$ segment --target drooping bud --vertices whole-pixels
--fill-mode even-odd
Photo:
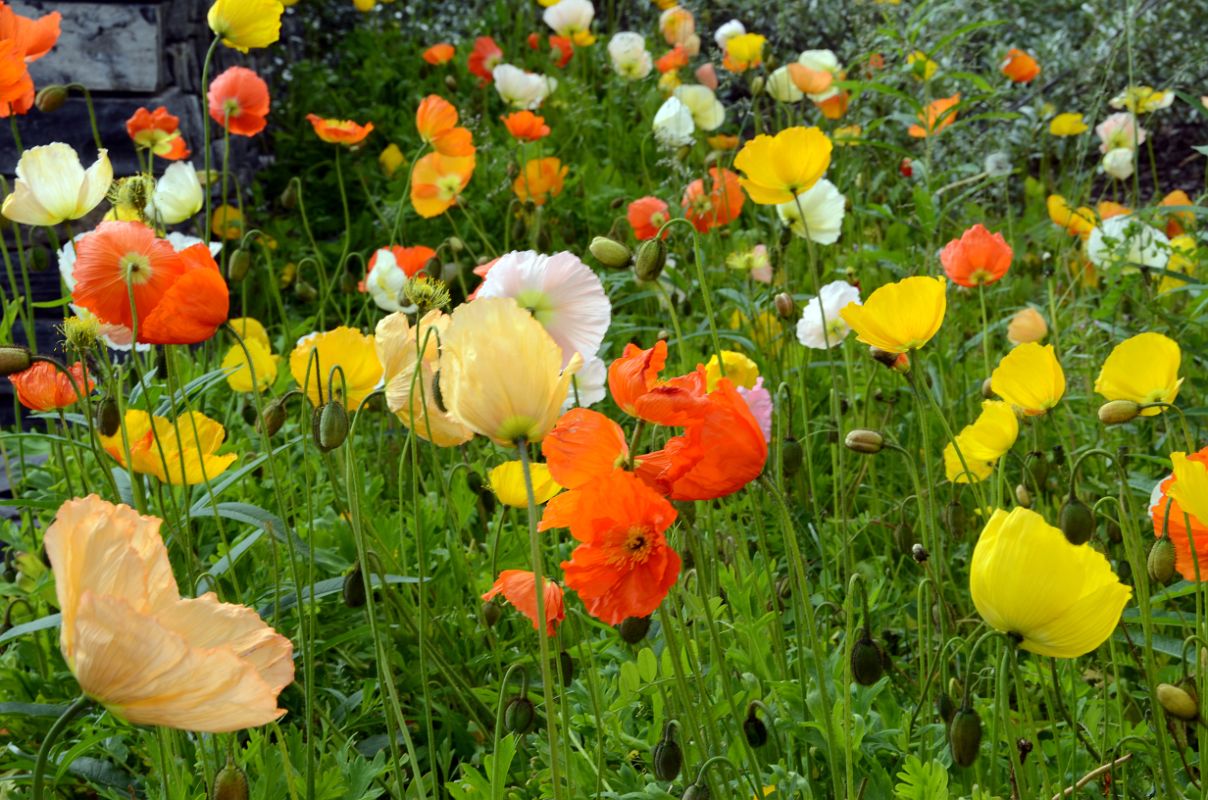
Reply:
[[[749,745],[754,748],[762,747],[767,743],[769,736],[768,726],[756,715],[756,706],[753,704],[748,707],[748,713],[742,725],[745,737]]]
[[[34,101],[37,108],[44,113],[52,113],[62,107],[68,99],[69,91],[64,85],[52,84],[45,87],[38,91]]]
[[[1198,705],[1193,696],[1180,687],[1171,684],[1163,683],[1156,686],[1156,693],[1158,701],[1167,714],[1188,722],[1196,720],[1199,715]]]
[[[884,350],[874,347],[870,347],[869,351],[874,360],[886,367],[895,371],[905,374],[910,371],[910,364],[909,357],[904,353],[896,353]]]
[[[791,477],[797,474],[802,466],[804,459],[804,453],[801,444],[794,438],[785,438],[782,444],[781,453],[781,462],[783,473],[785,477]]]
[[[981,389],[981,394],[984,399],[992,399],[996,396],[993,390],[991,378],[987,378],[982,382]]]
[[[0,376],[9,376],[24,371],[32,365],[32,359],[30,349],[17,345],[5,345],[0,347]]]
[[[502,616],[502,605],[495,599],[493,598],[484,602],[482,610],[483,622],[489,627],[494,627]]]
[[[227,272],[229,281],[236,283],[241,282],[247,275],[250,270],[252,261],[250,253],[245,249],[240,247],[233,252],[228,262]]]
[[[264,407],[260,423],[261,430],[267,436],[272,437],[279,431],[286,421],[286,396],[272,401]]]
[[[298,190],[296,184],[291,180],[282,192],[280,196],[280,202],[283,207],[290,210],[294,209],[297,205],[298,199]]]
[[[1015,495],[1017,503],[1024,508],[1031,508],[1033,501],[1032,496],[1024,484],[1020,483],[1015,488]]]
[[[941,691],[938,697],[936,711],[945,724],[950,724],[956,713],[957,707],[950,695],[946,692]]]
[[[564,687],[569,687],[573,679],[574,671],[574,661],[568,651],[562,649],[556,658],[555,663],[551,665],[552,671],[555,675],[560,675]]]
[[[367,599],[363,573],[359,560],[345,576],[342,591],[343,601],[348,608],[359,608],[365,605]]]
[[[216,774],[213,789],[212,800],[248,800],[249,794],[249,788],[247,776],[234,762],[229,755],[226,765]]]
[[[640,281],[654,281],[661,275],[666,263],[668,252],[666,242],[662,239],[658,237],[644,241],[638,248],[634,263],[635,274]]]
[[[976,761],[980,746],[982,735],[982,728],[980,716],[972,708],[964,708],[956,712],[949,726],[948,734],[950,750],[954,764],[963,767],[969,767]]]
[[[967,523],[967,515],[964,508],[958,500],[953,499],[944,507],[942,520],[945,527],[954,538],[962,538],[965,532]]]
[[[1136,402],[1129,400],[1114,400],[1101,405],[1098,410],[1098,417],[1100,422],[1105,425],[1116,425],[1126,423],[1137,417],[1141,412],[1141,406]]]
[[[532,729],[536,719],[535,705],[527,698],[519,695],[512,698],[505,707],[504,716],[504,725],[509,732],[521,735]]]
[[[94,424],[98,432],[103,436],[111,437],[117,434],[121,424],[121,414],[116,399],[107,395],[98,404],[94,413]]]
[[[782,319],[788,320],[796,317],[796,304],[792,296],[786,292],[780,292],[774,298],[773,303],[778,316]]]
[[[913,547],[918,543],[918,539],[914,530],[908,521],[903,520],[896,525],[892,534],[895,547],[902,554],[908,556],[912,554]]]
[[[1147,570],[1150,578],[1158,584],[1165,585],[1171,581],[1175,573],[1175,567],[1176,555],[1173,543],[1168,537],[1163,536],[1156,541],[1150,550],[1147,559]]]
[[[620,269],[628,266],[632,258],[632,253],[628,247],[612,238],[601,236],[595,236],[589,245],[589,251],[605,267]]]
[[[675,740],[675,721],[668,721],[664,728],[662,739],[657,743],[652,752],[652,764],[655,777],[662,781],[672,781],[678,776],[682,767],[683,755],[680,746]]]
[[[629,617],[623,620],[618,627],[618,631],[622,640],[629,644],[635,644],[643,640],[646,636],[651,626],[651,617],[648,616],[644,617]]]
[[[850,662],[853,679],[859,684],[865,686],[870,686],[876,683],[884,673],[884,654],[881,648],[871,637],[866,630],[853,646]]]
[[[307,303],[313,302],[318,298],[318,293],[314,286],[304,280],[299,279],[294,284],[294,290],[295,296],[300,302]]]
[[[1091,537],[1095,528],[1095,520],[1093,510],[1072,493],[1063,504],[1059,512],[1059,526],[1067,539],[1071,543],[1077,545],[1085,544]]]
[[[695,783],[688,787],[682,796],[682,800],[710,800],[711,794],[707,785],[702,783]],[[756,80],[762,80],[757,78]]]
[[[1049,474],[1049,465],[1044,453],[1040,451],[1032,451],[1028,453],[1025,461],[1027,468],[1033,480],[1035,486],[1043,486]]]
[[[878,453],[884,448],[884,438],[879,432],[867,429],[854,429],[846,435],[844,443],[847,448],[855,452],[869,455]]]
[[[328,452],[340,446],[347,437],[349,429],[349,422],[347,413],[342,403],[336,399],[317,407],[312,416],[312,432],[315,443],[321,452]]]

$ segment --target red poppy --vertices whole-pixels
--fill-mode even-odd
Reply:
[[[620,624],[625,618],[648,616],[656,610],[677,578],[680,570],[680,557],[665,541],[664,532],[676,519],[676,511],[671,505],[630,473],[618,471],[580,490],[595,499],[579,506],[580,517],[571,526],[571,534],[581,543],[572,553],[571,560],[561,563],[567,585],[581,597],[589,614],[609,625]]]
[[[532,572],[520,570],[503,570],[490,590],[481,596],[484,601],[489,600],[501,594],[509,603],[532,621],[535,629],[540,630],[537,616],[536,579]],[[545,579],[544,608],[547,636],[554,636],[558,626],[565,618],[562,589],[556,582]]]
[[[179,130],[179,118],[169,112],[163,105],[152,111],[142,106],[126,121],[126,128],[129,136],[137,147],[149,150],[154,154],[168,160],[177,160],[187,158],[191,153]]]
[[[0,2],[0,118],[16,114],[25,114],[32,108],[35,97],[34,85],[28,70],[27,64],[40,58],[52,49],[60,35],[61,14],[56,11],[36,19],[28,18],[17,14],[6,3]]]
[[[80,392],[90,393],[95,385],[93,381],[85,376],[85,368],[81,362],[76,363],[69,368],[72,378],[70,379],[55,366],[45,361],[38,361],[28,368],[8,377],[15,389],[18,401],[25,407],[35,411],[45,412],[67,407],[82,399]]]
[[[501,117],[510,135],[517,140],[530,142],[537,141],[549,135],[551,131],[544,118],[528,110],[522,110]]]
[[[675,47],[656,60],[655,65],[657,70],[661,73],[667,73],[688,65],[689,61],[689,57],[686,51],[682,45],[676,45]]]
[[[324,118],[312,113],[307,115],[307,120],[311,123],[315,133],[324,142],[349,146],[354,146],[362,142],[375,127],[372,122],[361,125],[351,120],[344,120]]]
[[[556,54],[555,65],[559,68],[564,68],[571,59],[574,53],[574,45],[571,39],[565,37],[552,35],[548,38],[552,53]]]
[[[653,196],[646,196],[632,202],[627,209],[627,217],[636,237],[640,241],[651,239],[658,235],[659,230],[670,218],[667,202]],[[664,230],[661,238],[666,238],[670,231]]]
[[[1008,271],[1012,262],[1013,252],[1001,233],[992,233],[979,223],[966,230],[960,237],[949,242],[940,253],[940,259],[948,277],[957,284],[966,287],[991,284],[1001,279]]]
[[[471,155],[475,152],[471,133],[467,128],[457,126],[459,116],[456,108],[446,100],[437,95],[429,95],[420,102],[416,112],[416,127],[422,139],[442,155],[459,158]]]
[[[730,169],[709,168],[710,186],[706,192],[704,179],[698,179],[689,184],[684,193],[681,203],[686,218],[691,221],[698,231],[704,233],[715,227],[725,225],[738,217],[746,200],[737,175]]]
[[[440,65],[448,62],[455,56],[455,49],[452,44],[446,43],[438,43],[430,47],[423,51],[422,58],[428,63],[434,65]]]
[[[503,52],[496,42],[490,37],[483,36],[475,39],[473,50],[469,54],[467,64],[469,72],[478,77],[483,85],[490,84],[493,80],[492,70],[503,61]]]
[[[1176,478],[1172,475],[1161,482],[1157,501],[1150,509],[1155,538],[1161,538],[1165,530],[1174,546],[1176,558],[1175,567],[1185,580],[1197,581],[1197,561],[1200,581],[1208,580],[1208,530],[1194,517],[1185,513],[1178,501],[1169,496],[1169,490]],[[1187,459],[1208,465],[1208,446],[1189,455]],[[1194,557],[1192,551],[1192,540],[1194,540]]]
[[[220,125],[226,124],[231,134],[249,137],[256,135],[264,129],[270,108],[270,95],[266,82],[252,70],[242,66],[233,66],[221,73],[210,85],[207,95],[210,117]]]
[[[1015,83],[1028,83],[1035,79],[1040,73],[1041,69],[1037,61],[1027,53],[1015,48],[1011,48],[1000,66],[1002,73]]]
[[[644,350],[631,343],[626,345],[622,356],[611,364],[608,371],[609,388],[615,402],[625,413],[656,424],[681,426],[697,420],[705,402],[705,378],[703,369],[663,381],[659,376],[666,363],[668,345],[660,339],[652,349]]]
[[[158,305],[151,309],[138,333],[139,342],[155,344],[193,344],[208,340],[227,319],[229,314],[229,290],[207,244],[197,243],[178,253],[186,269],[167,290]]]
[[[420,245],[409,247],[404,247],[397,245],[391,245],[374,251],[367,263],[366,276],[373,272],[378,260],[380,251],[384,249],[389,250],[395,259],[398,266],[408,278],[415,276],[436,254],[434,249]],[[367,291],[363,278],[358,285],[358,289],[363,292]]]

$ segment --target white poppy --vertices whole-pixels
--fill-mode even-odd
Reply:
[[[607,393],[607,367],[604,361],[598,357],[592,357],[586,361],[584,365],[572,378],[572,386],[562,409],[567,410],[576,406],[576,395],[579,407],[589,407],[603,400]]]
[[[821,178],[816,184],[793,200],[777,205],[778,216],[796,235],[806,237],[818,244],[833,244],[840,236],[845,210],[845,198],[830,181]]]
[[[595,14],[593,4],[588,0],[561,0],[554,5],[547,7],[543,13],[543,21],[560,36],[572,38],[576,35],[589,30]]]
[[[719,27],[714,35],[714,39],[720,49],[724,51],[726,48],[726,43],[732,38],[746,33],[746,29],[742,22],[736,19],[732,19]]]
[[[196,171],[191,163],[178,161],[170,164],[156,183],[155,189],[144,210],[145,215],[151,220],[157,220],[165,225],[173,225],[183,222],[196,215],[201,209],[204,203],[204,194]]]
[[[850,328],[840,315],[840,311],[849,304],[861,304],[859,289],[846,281],[840,280],[822,286],[819,296],[812,298],[806,305],[797,326],[797,338],[802,345],[814,349],[826,349],[840,344],[850,331]]]
[[[696,128],[706,131],[715,130],[722,125],[725,119],[725,109],[712,90],[705,86],[697,84],[687,84],[677,87],[674,93],[674,97],[682,102],[690,111]]]
[[[772,72],[766,82],[765,87],[769,95],[778,102],[789,103],[800,102],[804,97],[804,93],[795,85],[787,66],[781,66]]]
[[[1104,220],[1091,231],[1086,243],[1086,255],[1096,268],[1103,269],[1115,266],[1122,266],[1131,271],[1140,266],[1165,268],[1170,256],[1170,241],[1164,233],[1131,215],[1121,215]]]
[[[1134,151],[1127,147],[1120,147],[1108,151],[1102,158],[1102,167],[1105,173],[1118,180],[1126,180],[1134,174]]]
[[[95,162],[85,171],[75,150],[67,144],[56,142],[34,147],[22,152],[16,167],[16,177],[12,193],[5,198],[0,214],[15,222],[28,225],[49,226],[81,218],[90,212],[104,199],[113,179],[113,170],[105,149],[101,149]]]
[[[558,82],[555,78],[528,72],[509,64],[500,64],[493,69],[492,74],[497,91],[503,100],[511,106],[520,109],[534,110],[541,106],[547,96],[555,90]]]
[[[396,258],[390,248],[379,248],[372,257],[373,265],[365,278],[365,287],[378,307],[386,311],[395,312],[402,310],[404,303],[399,300],[404,299],[402,293],[408,277],[398,263]]]
[[[608,50],[614,70],[622,77],[628,80],[637,80],[648,76],[653,68],[653,58],[646,48],[644,37],[640,34],[629,31],[616,33],[609,41]]]
[[[676,97],[672,96],[666,100],[658,110],[653,121],[653,126],[655,137],[660,144],[671,148],[687,145],[692,143],[695,130],[695,124],[692,112],[689,107]]]

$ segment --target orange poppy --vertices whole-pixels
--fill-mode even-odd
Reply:
[[[809,68],[799,62],[790,62],[787,66],[789,77],[793,84],[803,93],[817,95],[828,91],[832,86],[836,76],[830,71]]]
[[[660,380],[660,374],[665,366],[667,355],[667,343],[661,339],[652,348],[644,350],[631,343],[626,345],[621,357],[613,361],[608,370],[609,390],[618,406],[627,414],[653,423],[667,425],[686,425],[700,418],[705,401],[705,378],[702,370],[666,380]]]
[[[522,110],[501,117],[510,135],[517,140],[531,142],[539,140],[552,132],[542,116],[535,115],[532,111]]]
[[[227,319],[229,314],[229,290],[207,244],[199,243],[180,251],[179,256],[186,270],[168,287],[161,301],[150,310],[138,333],[138,341],[153,344],[193,344],[208,340]]]
[[[471,133],[467,128],[457,126],[459,116],[456,108],[450,103],[437,95],[429,95],[422,100],[416,110],[416,127],[423,141],[432,145],[437,152],[443,155],[453,157],[463,157],[471,155],[475,152]]]
[[[151,111],[142,106],[126,121],[126,128],[129,136],[137,147],[149,150],[154,154],[168,160],[177,160],[187,158],[191,153],[179,130],[179,118],[169,112],[163,105]]]
[[[522,203],[530,200],[536,205],[540,206],[545,204],[549,198],[558,196],[564,188],[564,180],[568,172],[568,167],[563,165],[556,156],[527,161],[521,174],[513,181],[513,192]]]
[[[1041,72],[1040,66],[1034,58],[1025,52],[1012,47],[1008,52],[1000,66],[1001,72],[1013,82],[1018,83],[1028,83],[1035,79]]]
[[[35,411],[46,412],[67,407],[82,399],[79,392],[90,393],[95,385],[91,379],[86,377],[84,365],[78,361],[68,369],[72,377],[71,380],[51,363],[40,361],[22,371],[8,377],[15,389],[18,401],[25,407]]]
[[[916,124],[909,127],[908,134],[913,138],[923,138],[938,133],[953,123],[957,116],[957,109],[955,108],[960,101],[960,94],[958,93],[949,97],[937,99],[928,104],[925,110],[917,116],[923,125]]]
[[[1195,517],[1185,513],[1179,502],[1169,495],[1169,490],[1175,479],[1173,473],[1161,482],[1150,510],[1155,538],[1161,538],[1165,529],[1174,547],[1176,556],[1175,566],[1181,576],[1190,581],[1196,581],[1197,563],[1201,581],[1208,580],[1208,530]],[[1208,464],[1208,447],[1187,456],[1188,460]],[[1192,539],[1195,546],[1193,557],[1192,550]]]
[[[509,603],[532,621],[535,629],[540,630],[537,614],[536,591],[536,577],[532,572],[521,570],[503,570],[490,590],[481,596],[485,602],[501,594]],[[565,618],[562,589],[557,583],[545,579],[544,604],[547,636],[554,636],[558,626]]]
[[[979,223],[966,230],[960,237],[949,242],[940,253],[940,260],[948,277],[957,284],[966,287],[991,284],[999,280],[1007,273],[1013,259],[1013,251],[1001,233],[992,233]]]
[[[132,328],[134,320],[127,285],[128,280],[141,331],[146,316],[163,298],[168,289],[185,270],[185,264],[169,242],[156,237],[152,230],[141,222],[127,221],[103,222],[91,233],[79,240],[73,274],[76,284],[72,294],[74,303],[91,311],[101,322]]]
[[[739,137],[735,135],[718,134],[713,136],[707,137],[706,142],[713,150],[722,151],[730,151],[737,148],[740,141]]]
[[[503,61],[503,52],[496,42],[490,37],[483,36],[475,39],[474,46],[468,57],[467,64],[469,72],[479,78],[481,84],[486,85],[493,81],[493,69]]]
[[[1194,222],[1195,216],[1193,212],[1187,211],[1174,211],[1169,214],[1166,224],[1166,232],[1170,239],[1185,233],[1185,225]],[[1174,190],[1166,195],[1158,204],[1163,207],[1189,207],[1195,205],[1184,190]]]
[[[659,229],[670,219],[669,208],[665,202],[655,196],[647,196],[634,201],[627,207],[627,218],[634,232],[636,238],[640,241],[651,239],[658,235]],[[663,230],[663,239],[667,236],[669,231]]]
[[[12,114],[26,114],[32,107],[35,95],[33,82],[24,59],[24,54],[18,45],[12,40],[0,40],[0,118],[6,117]]]
[[[739,216],[745,201],[745,197],[737,174],[730,169],[709,168],[710,188],[706,191],[704,179],[698,179],[689,184],[684,193],[681,203],[686,218],[702,233],[708,232],[711,228],[728,224]]]
[[[0,40],[10,40],[21,51],[23,60],[27,63],[35,61],[48,53],[57,42],[60,35],[61,15],[57,10],[36,19],[20,16],[6,3],[0,2]]]
[[[307,115],[307,120],[310,121],[317,136],[324,142],[349,146],[354,146],[362,142],[375,127],[372,122],[361,125],[351,120],[343,120],[323,118],[312,113]]]
[[[432,65],[440,65],[448,62],[455,56],[455,49],[453,45],[448,43],[438,43],[424,50],[421,57],[428,63]]]
[[[574,53],[574,44],[572,40],[567,37],[552,35],[548,38],[552,54],[555,54],[555,64],[559,69],[564,68],[571,59]]]
[[[416,161],[413,173],[410,194],[413,207],[420,216],[427,218],[438,216],[454,205],[472,176],[475,166],[475,156],[449,157],[434,151]]]
[[[833,120],[841,119],[846,113],[848,109],[850,97],[849,93],[845,91],[840,91],[824,100],[818,101],[816,104],[824,117]]]
[[[597,479],[609,475],[627,459],[628,449],[624,432],[617,423],[599,412],[580,407],[572,409],[563,414],[542,443],[542,450],[552,478],[559,485],[570,490],[582,488]]]
[[[209,113],[212,119],[220,125],[226,124],[231,134],[249,137],[256,135],[264,129],[270,108],[270,95],[266,82],[252,70],[242,66],[233,66],[224,71],[211,83],[207,94]]]
[[[580,490],[595,499],[580,506],[581,516],[571,527],[571,534],[582,543],[572,552],[571,560],[561,563],[566,584],[581,597],[589,614],[609,625],[617,625],[626,618],[648,616],[656,610],[678,577],[681,563],[679,555],[666,543],[664,532],[676,519],[676,511],[672,506],[631,474],[619,471]]]
[[[659,58],[655,62],[656,69],[661,73],[666,73],[674,71],[687,66],[689,62],[689,57],[686,51],[682,45],[676,45],[675,47]]]
[[[1097,204],[1096,210],[1101,220],[1106,220],[1113,217],[1131,214],[1132,210],[1128,207],[1116,202],[1104,200]]]
[[[386,247],[394,257],[398,266],[407,277],[413,277],[437,254],[434,249],[420,245],[409,247],[405,247],[397,245],[391,245]],[[379,250],[375,250],[367,265],[367,274],[373,270],[377,262]]]

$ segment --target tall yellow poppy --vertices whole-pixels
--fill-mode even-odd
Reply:
[[[775,136],[759,135],[745,144],[735,159],[735,167],[746,175],[739,182],[754,202],[763,205],[775,205],[793,201],[795,197],[813,186],[825,174],[830,162],[833,142],[817,127],[806,128],[798,126],[780,131]]]
[[[1010,351],[999,363],[991,375],[991,387],[994,393],[1026,414],[1032,416],[1042,415],[1058,403],[1066,388],[1065,376],[1052,345],[1041,345],[1035,342],[1020,344]]]
[[[1159,333],[1145,332],[1129,338],[1115,346],[1104,363],[1094,385],[1094,390],[1108,400],[1129,400],[1142,405],[1159,402],[1172,404],[1177,396],[1182,380],[1178,375],[1181,359],[1181,351],[1177,342]],[[1155,416],[1162,412],[1163,408],[1147,408],[1140,413],[1145,416]]]
[[[942,277],[915,276],[878,287],[862,305],[853,303],[840,310],[840,315],[857,334],[858,340],[881,350],[893,353],[902,353],[923,347],[935,336],[943,322],[946,310],[946,280]]]

